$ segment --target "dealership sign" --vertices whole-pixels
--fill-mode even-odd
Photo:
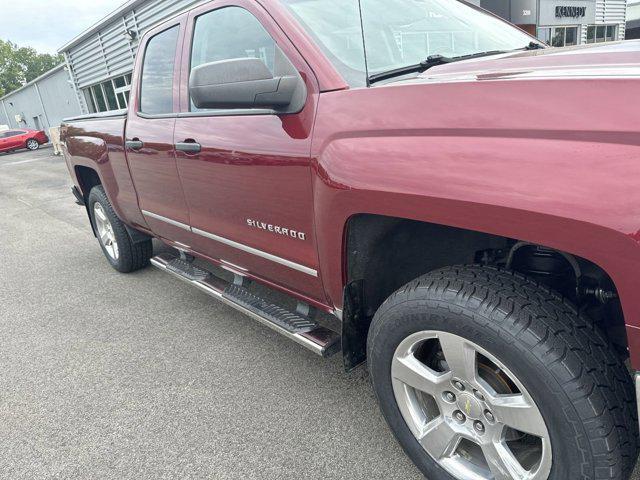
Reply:
[[[569,25],[582,24],[586,25],[595,23],[596,11],[596,0],[539,0],[538,21],[538,26],[546,26]]]
[[[586,10],[587,10],[586,6],[556,6],[555,11],[555,16],[558,18],[584,18],[586,15]]]

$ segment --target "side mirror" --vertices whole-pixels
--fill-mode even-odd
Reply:
[[[303,108],[306,97],[306,88],[301,78],[297,75],[274,77],[262,60],[255,58],[239,58],[208,63],[195,67],[191,72],[189,82],[189,90],[193,103],[197,108],[206,109],[236,109],[269,108],[282,112],[291,113],[298,112]]]

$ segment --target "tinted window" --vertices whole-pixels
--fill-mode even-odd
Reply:
[[[566,31],[565,41],[565,45],[569,46],[570,45],[576,45],[577,41],[577,27],[573,28],[567,28]]]
[[[230,7],[212,11],[197,18],[195,29],[192,50],[191,68],[202,64],[222,60],[241,58],[261,58],[273,74],[275,66],[275,54],[276,46],[274,41],[254,16],[244,9],[237,7]]]
[[[245,9],[238,7],[226,7],[205,14],[197,18],[192,46],[191,63],[191,69],[206,63],[241,58],[258,58],[262,60],[274,76],[294,75],[296,70],[284,55],[270,35],[255,17]]]
[[[5,133],[4,131],[5,137],[10,137],[22,135],[27,132],[21,131],[6,131]]]
[[[614,25],[600,26],[592,25],[587,27],[587,43],[592,43],[616,40],[616,26]]]
[[[606,27],[606,41],[611,41],[615,40],[616,25],[610,25]]]
[[[95,100],[97,104],[97,110],[101,112],[107,111],[107,108],[105,100],[100,85],[93,85],[95,86],[91,87]]]
[[[155,36],[148,42],[143,63],[140,98],[140,111],[149,114],[158,114],[169,113],[173,111],[173,78],[176,49],[179,27],[176,26]]]
[[[111,81],[103,83],[106,99],[108,103],[109,110],[117,110],[119,107],[117,102],[116,97],[112,83]]]

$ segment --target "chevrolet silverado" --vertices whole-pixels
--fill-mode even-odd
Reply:
[[[366,362],[384,418],[408,456],[429,479],[626,479],[633,469],[638,451],[637,376],[640,360],[640,42],[629,41],[551,49],[519,29],[468,3],[450,0],[215,0],[200,4],[145,32],[140,42],[127,111],[89,114],[65,121],[61,132],[76,201],[86,207],[93,231],[108,262],[120,272],[132,272],[151,263],[324,357],[340,351],[347,370]],[[152,237],[171,247],[153,255]]]

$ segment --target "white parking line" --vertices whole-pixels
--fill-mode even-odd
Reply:
[[[25,160],[12,162],[6,163],[1,163],[0,161],[0,166],[12,166],[21,164],[34,162],[38,161],[47,160],[50,158],[48,157],[42,157],[40,158],[29,159]]]

